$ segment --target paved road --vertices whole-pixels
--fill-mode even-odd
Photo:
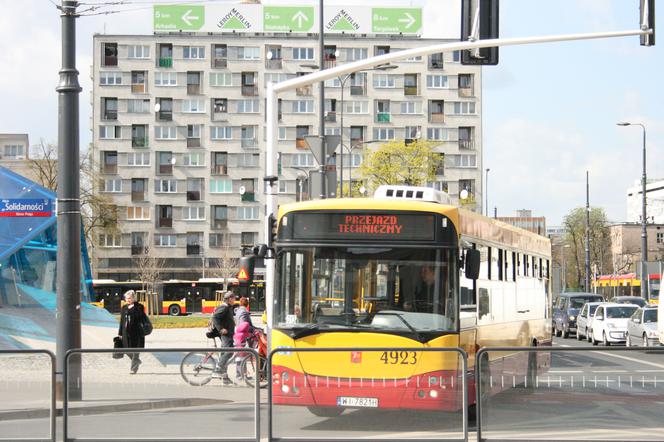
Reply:
[[[664,353],[624,351],[620,352],[589,346],[589,351],[553,353],[549,370],[538,377],[533,388],[523,388],[522,382],[507,371],[492,377],[493,384],[518,385],[491,397],[483,404],[482,426],[483,436],[495,439],[515,438],[525,440],[550,439],[661,440],[664,429],[661,411],[664,400]],[[179,373],[179,354],[165,354],[154,357],[147,354],[142,355],[144,363],[137,375],[128,375],[128,360],[115,361],[107,355],[89,355],[84,360],[84,401],[74,404],[76,414],[70,417],[69,435],[76,438],[111,437],[135,438],[137,433],[157,437],[217,437],[221,436],[250,437],[254,434],[254,398],[252,390],[243,386],[223,387],[217,379],[202,387],[193,387],[184,383]],[[273,435],[280,437],[320,438],[325,437],[447,438],[461,436],[461,413],[365,410],[347,410],[337,418],[318,418],[300,407],[274,407]],[[47,378],[39,378],[40,371],[33,368],[34,377],[29,383],[17,382],[27,367],[14,360],[13,367],[0,382],[0,397],[25,397],[24,405],[45,409],[47,402],[39,399],[47,393]],[[1,413],[9,411],[7,404],[0,406],[0,438],[45,436],[49,424],[45,417],[35,416],[29,420],[3,419]],[[554,344],[557,348],[588,346],[571,339],[555,338]],[[262,435],[266,434],[266,410],[262,410]],[[261,391],[261,401],[265,404],[266,392]]]

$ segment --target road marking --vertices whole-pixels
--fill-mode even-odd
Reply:
[[[630,357],[621,355],[614,354],[607,352],[598,351],[593,353],[598,354],[609,356],[634,362],[655,367],[662,369],[664,369],[664,365],[662,364],[658,364],[653,362],[645,361]]]
[[[571,374],[582,373],[585,371],[581,370],[550,370],[547,372],[551,373],[560,374]]]

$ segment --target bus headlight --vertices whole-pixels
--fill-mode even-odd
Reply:
[[[569,320],[572,321],[573,321],[577,318],[576,317],[572,315],[573,316],[569,316]]]
[[[438,392],[435,390],[430,390],[429,395],[430,397],[435,399],[436,398],[438,397]]]

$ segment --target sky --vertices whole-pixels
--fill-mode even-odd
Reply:
[[[566,213],[585,204],[585,176],[589,170],[591,206],[603,208],[612,222],[626,221],[626,190],[640,180],[642,169],[642,134],[640,126],[618,127],[615,123],[621,121],[639,122],[647,127],[648,178],[664,178],[659,166],[664,162],[664,90],[659,79],[664,69],[664,41],[653,47],[640,47],[638,36],[607,39],[506,47],[500,48],[500,65],[482,68],[484,168],[488,168],[488,195],[490,214],[496,208],[498,216],[513,216],[518,209],[531,209],[534,216],[546,216],[548,226],[560,225]],[[31,144],[57,141],[57,95],[55,91],[60,67],[60,15],[51,0],[2,0],[7,12],[0,16],[0,133],[28,133]],[[500,0],[500,37],[521,37],[639,29],[639,0]],[[82,149],[90,143],[92,39],[93,33],[124,34],[151,34],[151,0],[125,0],[126,5],[109,8],[123,13],[82,17],[77,20],[77,65],[83,90],[80,96],[80,136]],[[436,38],[442,18],[448,13],[437,0],[367,0],[366,4],[374,6],[422,6],[424,10],[424,37]],[[283,1],[264,1],[264,4],[318,4],[313,0]],[[81,9],[106,2],[102,0],[82,0]],[[329,1],[325,4],[353,4],[347,0]]]

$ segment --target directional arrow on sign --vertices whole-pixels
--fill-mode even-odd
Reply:
[[[401,23],[405,23],[405,28],[407,29],[411,27],[416,21],[416,20],[410,13],[406,12],[405,14],[406,18],[400,18],[398,21]]]
[[[198,20],[199,18],[198,16],[194,16],[190,15],[192,12],[191,8],[182,15],[181,19],[189,26],[192,24],[190,20]]]
[[[302,26],[302,21],[308,21],[308,17],[302,11],[298,11],[292,19],[292,21],[296,21],[296,19],[298,23],[298,27],[301,28]]]

